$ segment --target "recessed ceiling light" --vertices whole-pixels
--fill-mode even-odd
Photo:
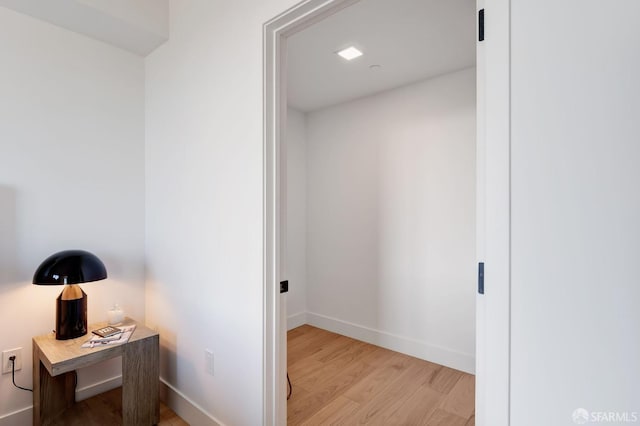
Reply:
[[[363,55],[363,53],[359,50],[353,46],[344,49],[337,52],[338,55],[349,61]]]

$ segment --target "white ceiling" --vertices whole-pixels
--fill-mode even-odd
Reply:
[[[107,43],[144,57],[167,40],[169,36],[169,0],[0,0],[0,6],[7,7],[16,11]]]
[[[363,0],[288,38],[287,66],[288,90],[288,102],[291,107],[307,112],[354,99],[435,76],[475,65],[475,0]],[[334,52],[353,44],[365,54],[349,63]],[[370,69],[370,65],[381,65],[376,69]]]

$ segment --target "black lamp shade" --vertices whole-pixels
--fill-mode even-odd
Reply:
[[[56,253],[48,257],[37,269],[33,278],[33,284],[40,285],[54,285],[67,284],[56,302],[56,339],[63,340],[76,338],[87,334],[87,309],[88,303],[87,296],[77,284],[101,280],[107,278],[107,273],[104,265],[94,254],[81,250],[68,250]]]
[[[67,250],[53,254],[43,261],[36,271],[33,278],[33,284],[40,285],[76,284],[101,280],[107,278],[107,273],[104,264],[93,254],[89,252],[81,250]]]

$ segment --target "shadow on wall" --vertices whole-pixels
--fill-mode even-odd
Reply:
[[[4,286],[8,284],[20,281],[17,265],[18,265],[17,252],[17,223],[16,192],[11,188],[0,185],[0,287],[1,292]]]

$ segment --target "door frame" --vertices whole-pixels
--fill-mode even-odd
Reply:
[[[485,294],[476,298],[476,421],[479,426],[509,425],[510,387],[510,83],[510,0],[478,0],[478,6],[486,9],[485,41],[478,45],[478,94],[479,119],[485,122],[478,124],[477,166],[478,174],[478,226],[483,232],[476,231],[481,240],[477,245],[477,259],[485,263]],[[286,308],[278,286],[281,278],[280,256],[282,243],[281,213],[284,148],[281,138],[285,134],[286,116],[286,38],[360,0],[304,0],[263,25],[263,285],[263,425],[285,425],[287,416],[286,407]]]

